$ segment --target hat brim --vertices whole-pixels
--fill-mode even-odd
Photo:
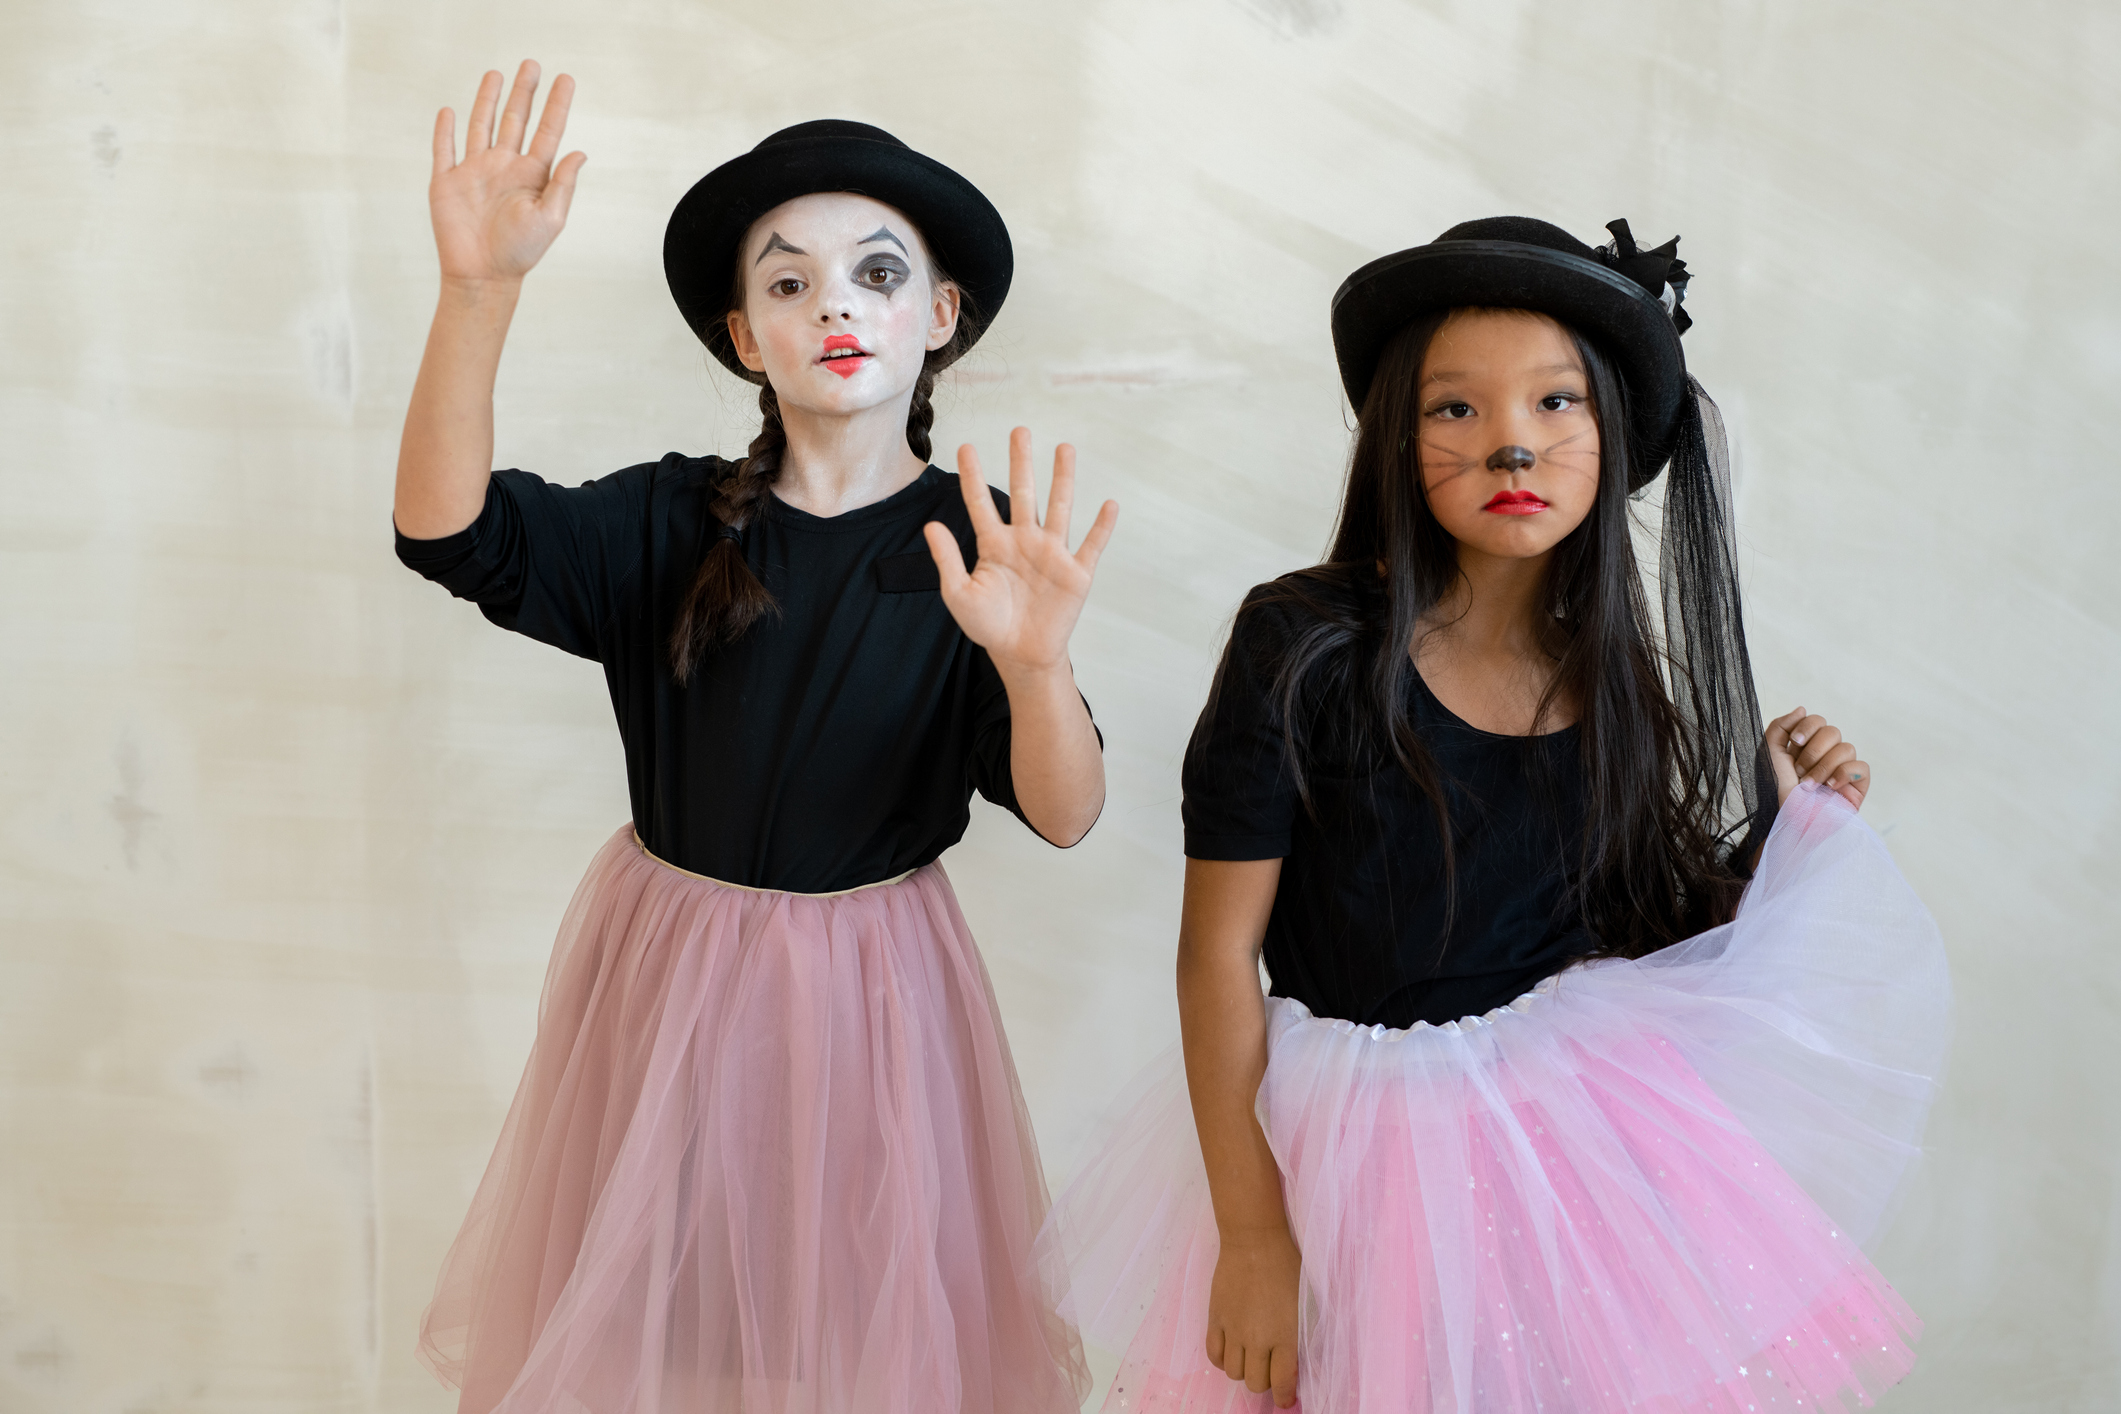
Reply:
[[[1523,308],[1546,314],[1590,337],[1617,364],[1628,389],[1638,462],[1633,479],[1639,487],[1652,479],[1668,459],[1677,434],[1687,375],[1679,334],[1662,302],[1637,283],[1597,262],[1541,246],[1503,241],[1451,240],[1415,248],[1374,260],[1350,275],[1333,297],[1331,326],[1343,387],[1359,413],[1386,345],[1401,329],[1424,316],[1461,307]]]
[[[740,243],[754,221],[788,200],[819,192],[848,192],[870,197],[902,211],[917,227],[931,254],[968,298],[972,314],[965,349],[982,336],[1007,297],[1013,273],[1013,247],[999,212],[969,181],[937,161],[902,146],[841,134],[783,141],[737,157],[708,173],[681,198],[665,231],[664,262],[669,287],[687,324],[724,366],[749,382],[760,379],[737,358],[726,324]]]

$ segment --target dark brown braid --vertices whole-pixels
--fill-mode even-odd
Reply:
[[[760,618],[780,613],[778,603],[747,565],[740,536],[761,510],[780,471],[787,440],[777,396],[770,384],[761,380],[759,402],[763,422],[747,453],[724,478],[709,510],[718,523],[717,538],[703,558],[692,587],[676,617],[669,644],[672,671],[677,681],[684,684],[709,650],[737,641]],[[971,344],[978,314],[961,294],[958,323],[949,341],[925,355],[909,407],[906,434],[910,450],[925,461],[932,457],[933,391],[941,371],[955,361]],[[949,278],[934,270],[931,277],[938,286]]]
[[[762,383],[758,395],[763,424],[746,452],[719,484],[719,493],[708,509],[719,524],[716,539],[703,557],[692,587],[678,613],[670,641],[671,667],[678,682],[685,683],[707,650],[736,640],[759,618],[780,612],[775,599],[746,564],[739,535],[759,512],[779,472],[787,441],[777,396],[770,384]]]

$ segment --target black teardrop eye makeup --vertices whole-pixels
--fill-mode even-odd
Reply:
[[[857,266],[854,273],[854,283],[859,287],[877,291],[889,298],[907,283],[912,273],[906,262],[886,252],[867,255]]]

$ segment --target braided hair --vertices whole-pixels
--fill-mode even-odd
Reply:
[[[776,600],[750,568],[744,556],[742,534],[762,510],[781,468],[788,440],[777,394],[762,374],[757,376],[762,424],[742,460],[735,463],[720,482],[709,510],[720,527],[675,618],[669,642],[670,666],[678,683],[685,683],[709,651],[736,641],[761,618],[780,613]],[[946,344],[926,352],[909,407],[905,438],[911,451],[925,462],[932,456],[933,391],[940,374],[970,346],[978,315],[961,291],[957,325]],[[929,270],[932,288],[955,283],[931,260]],[[731,309],[740,308],[744,299],[741,270],[731,296]]]

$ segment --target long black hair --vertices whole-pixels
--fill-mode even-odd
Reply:
[[[757,376],[761,426],[743,459],[730,466],[708,511],[729,534],[719,534],[705,554],[674,622],[668,647],[672,673],[679,683],[685,682],[708,651],[739,639],[759,619],[779,612],[776,600],[747,564],[740,536],[762,509],[781,468],[787,438],[777,395],[762,373]],[[958,318],[950,340],[926,353],[908,411],[906,435],[910,450],[925,461],[932,456],[933,392],[940,373],[971,346],[980,315],[960,286]],[[728,308],[742,309],[745,295],[744,273],[739,262]],[[931,258],[928,263],[931,289],[956,284]]]
[[[1692,384],[1668,486],[1660,561],[1664,623],[1654,620],[1631,536],[1638,455],[1627,388],[1614,364],[1590,339],[1568,329],[1584,368],[1602,452],[1598,492],[1589,516],[1551,552],[1539,622],[1554,672],[1537,708],[1534,731],[1564,704],[1576,712],[1585,824],[1573,873],[1575,906],[1605,954],[1639,956],[1729,919],[1743,885],[1747,847],[1727,843],[1737,824],[1760,825],[1759,721],[1744,644],[1728,518],[1728,485],[1713,404]],[[1447,880],[1455,871],[1454,835],[1438,766],[1405,711],[1416,634],[1459,579],[1457,544],[1429,507],[1419,466],[1419,372],[1446,311],[1409,324],[1387,346],[1361,409],[1337,529],[1325,563],[1285,576],[1249,601],[1242,615],[1282,606],[1277,660],[1269,669],[1297,790],[1310,808],[1309,776],[1322,755],[1391,763],[1413,781],[1437,813]]]

